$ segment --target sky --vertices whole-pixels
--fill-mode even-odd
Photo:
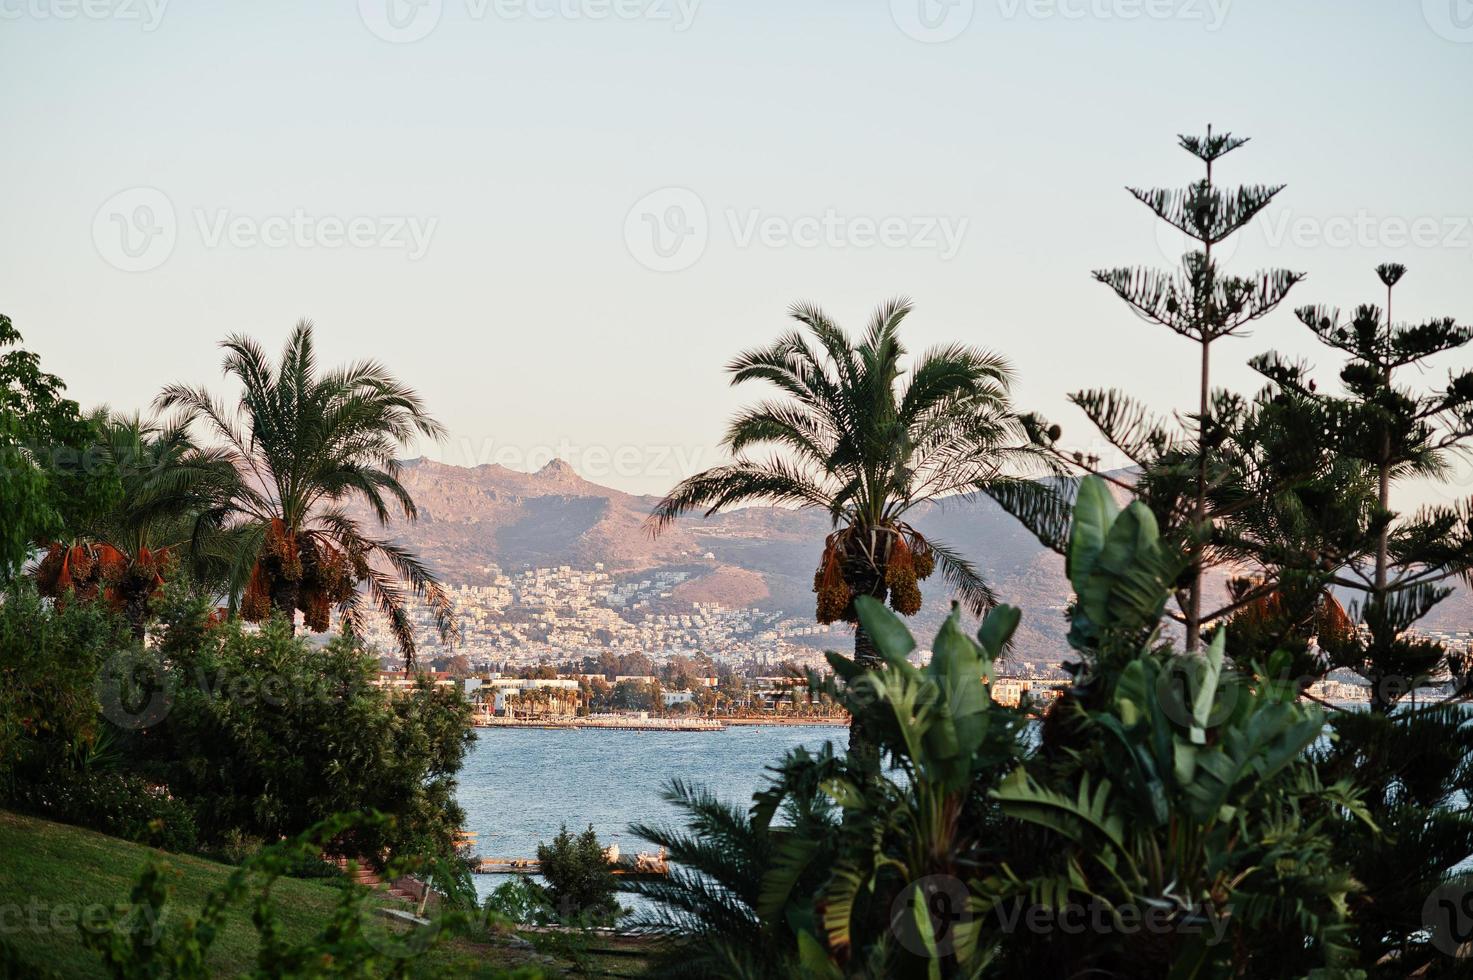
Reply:
[[[911,296],[910,348],[958,340],[1004,353],[1016,368],[1015,402],[1062,423],[1065,443],[1093,450],[1094,435],[1064,396],[1078,388],[1120,386],[1162,412],[1195,403],[1195,345],[1138,320],[1089,272],[1119,265],[1171,265],[1183,249],[1123,187],[1184,185],[1200,173],[1175,136],[1212,126],[1253,138],[1219,165],[1220,180],[1288,184],[1274,204],[1230,245],[1229,272],[1282,266],[1308,274],[1281,311],[1216,349],[1217,382],[1246,391],[1258,386],[1245,361],[1268,348],[1307,357],[1330,379],[1337,363],[1292,316],[1295,304],[1377,302],[1376,263],[1397,260],[1412,269],[1397,292],[1398,319],[1449,315],[1473,323],[1473,131],[1466,103],[1473,72],[1473,4],[1466,0],[492,0],[0,0],[0,308],[82,404],[144,410],[166,382],[204,383],[224,392],[217,341],[245,332],[275,351],[299,318],[314,320],[324,364],[376,357],[423,393],[449,438],[410,450],[464,466],[490,462],[533,470],[555,455],[601,484],[652,494],[721,459],[717,445],[729,414],[765,392],[730,388],[722,367],[734,353],[778,336],[793,301],[813,301],[854,331],[884,299]],[[1468,494],[1473,475],[1465,466],[1452,487],[1427,491],[1430,500]]]

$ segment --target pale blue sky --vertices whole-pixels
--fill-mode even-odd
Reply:
[[[1466,101],[1473,76],[1473,10],[1465,0],[978,0],[951,8],[928,42],[906,0],[430,0],[387,21],[383,0],[233,3],[145,0],[0,0],[0,187],[0,305],[82,402],[141,408],[166,381],[219,382],[217,339],[244,330],[276,348],[299,316],[315,319],[325,361],[377,356],[426,394],[453,437],[430,453],[452,462],[535,465],[557,451],[599,482],[652,493],[710,462],[726,416],[744,394],[727,390],[721,366],[734,351],[774,337],[792,300],[815,300],[856,330],[875,303],[899,292],[913,297],[912,347],[955,338],[1005,351],[1020,371],[1019,403],[1057,417],[1075,442],[1090,435],[1062,398],[1078,386],[1121,385],[1163,409],[1190,401],[1194,348],[1140,322],[1088,274],[1093,267],[1164,261],[1151,217],[1121,186],[1182,183],[1198,175],[1173,136],[1211,123],[1255,138],[1223,164],[1224,179],[1288,183],[1278,203],[1238,247],[1231,268],[1283,265],[1310,273],[1292,300],[1349,305],[1378,298],[1371,267],[1386,259],[1409,264],[1399,311],[1473,320],[1473,141]],[[708,219],[705,249],[675,254],[662,272],[637,203],[664,189],[652,219],[691,201]],[[1248,339],[1222,345],[1220,381],[1250,385],[1245,359],[1271,345],[1329,363],[1285,308]],[[123,254],[118,220],[159,229],[158,192],[172,214],[172,248]],[[886,220],[901,222],[905,246],[868,243]],[[360,245],[341,244],[350,219],[363,219]]]

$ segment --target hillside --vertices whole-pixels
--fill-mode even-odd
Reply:
[[[0,939],[21,962],[8,962],[0,948],[0,976],[107,977],[99,956],[83,944],[78,922],[106,921],[128,902],[134,881],[147,862],[160,860],[172,870],[172,897],[160,927],[167,928],[185,914],[198,914],[209,894],[222,886],[235,868],[198,857],[167,853],[84,829],[0,810],[0,892],[9,904]],[[445,976],[500,976],[504,972],[532,966],[542,976],[555,977],[570,974],[572,964],[502,940],[484,943],[454,938],[429,954],[429,961]],[[304,942],[325,928],[342,893],[327,882],[284,878],[274,884],[271,897],[282,912],[278,920],[284,940]],[[254,965],[258,944],[249,902],[229,915],[208,956],[211,975],[232,976],[248,972]],[[607,963],[600,953],[591,958],[609,976],[627,975],[637,963],[624,956]],[[369,929],[388,929],[375,919]]]
[[[421,552],[451,584],[487,584],[493,566],[507,572],[561,565],[588,569],[601,562],[615,576],[675,567],[693,574],[671,598],[676,605],[708,601],[731,607],[754,606],[800,617],[812,616],[812,576],[829,524],[822,513],[771,507],[745,508],[709,518],[685,518],[654,538],[645,523],[658,498],[623,493],[583,479],[567,464],[557,459],[533,474],[491,464],[468,468],[417,459],[405,465],[403,482],[420,507],[419,523],[393,527],[392,534]],[[1052,667],[1065,657],[1063,612],[1069,596],[1061,558],[1041,547],[1029,532],[987,498],[924,506],[911,515],[920,532],[948,544],[970,558],[1001,598],[1025,610],[1014,653],[1019,660]],[[1429,616],[1428,627],[1446,627],[1473,622],[1473,596],[1462,590]],[[933,579],[914,627],[922,638],[934,630],[948,609],[950,599]]]

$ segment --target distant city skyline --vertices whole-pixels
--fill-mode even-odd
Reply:
[[[374,357],[423,394],[450,437],[409,451],[463,466],[491,462],[531,471],[556,456],[599,484],[652,495],[721,458],[717,444],[731,410],[760,393],[727,387],[726,360],[788,328],[786,305],[811,299],[855,331],[879,302],[901,293],[917,302],[906,336],[913,349],[957,340],[1003,351],[1018,370],[1017,403],[1063,423],[1065,443],[1095,449],[1093,430],[1063,399],[1079,387],[1122,386],[1164,412],[1193,400],[1193,345],[1137,320],[1088,274],[1094,268],[1167,261],[1179,249],[1122,185],[1183,186],[1198,174],[1174,136],[1212,125],[1254,138],[1222,165],[1222,180],[1289,184],[1277,202],[1231,248],[1231,271],[1283,265],[1309,275],[1255,335],[1217,348],[1218,381],[1244,391],[1258,385],[1246,359],[1270,347],[1310,359],[1327,382],[1335,367],[1288,308],[1305,302],[1351,307],[1381,296],[1371,267],[1388,259],[1410,265],[1397,316],[1473,318],[1473,134],[1456,113],[1473,69],[1473,23],[1460,0],[1408,3],[1242,0],[891,0],[740,3],[726,0],[371,0],[314,7],[274,0],[245,7],[144,0],[0,0],[0,79],[14,96],[0,107],[6,134],[0,307],[83,405],[145,410],[162,384],[187,380],[226,394],[215,343],[231,332],[251,333],[274,352],[299,317],[315,320],[324,365]],[[1452,485],[1418,499],[1444,500],[1473,491],[1467,465]]]

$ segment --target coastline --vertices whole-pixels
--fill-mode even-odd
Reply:
[[[743,718],[575,718],[561,719],[526,719],[478,718],[472,726],[476,729],[515,729],[633,731],[717,732],[739,727],[848,728],[848,719],[776,718],[747,717]]]

